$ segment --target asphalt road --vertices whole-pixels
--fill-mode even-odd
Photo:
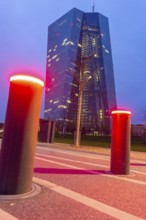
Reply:
[[[80,149],[76,150],[73,147],[65,148],[61,145],[57,148],[55,144],[51,145],[39,145],[37,148],[34,170],[33,182],[40,186],[40,191],[38,194],[24,197],[7,199],[0,196],[0,220],[79,220],[108,220],[112,219],[131,220],[135,220],[146,219],[146,160],[140,159],[131,159],[130,174],[126,176],[112,175],[110,172],[110,151],[106,149],[106,155],[104,151],[88,152]],[[146,157],[145,152],[142,158]]]

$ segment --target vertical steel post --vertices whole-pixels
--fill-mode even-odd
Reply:
[[[43,81],[37,78],[31,76],[23,75],[15,75],[10,77],[10,87],[7,108],[4,130],[0,155],[0,194],[7,195],[22,194],[30,191],[32,186],[33,169],[34,163],[35,154],[37,138],[39,121],[41,100],[42,96]]]
[[[129,174],[130,153],[130,139],[131,141],[130,135],[131,137],[130,130],[131,125],[130,120],[131,116],[131,112],[127,111],[119,110],[115,110],[117,111],[112,111],[112,124],[111,151],[111,172],[114,174],[119,174],[124,175]]]

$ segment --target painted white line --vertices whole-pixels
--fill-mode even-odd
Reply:
[[[135,173],[141,174],[142,175],[146,175],[146,172],[143,172],[135,170],[129,170]]]
[[[146,161],[142,160],[138,159],[140,160],[134,159],[131,158],[130,161],[131,163],[135,162],[136,163],[146,164]]]
[[[98,171],[96,172],[97,171],[87,170],[83,168],[71,165],[67,164],[54,161],[46,159],[40,158],[41,157],[36,157],[36,159],[41,160],[47,162],[48,162],[59,165],[71,168],[78,170],[84,171],[84,172],[92,174],[98,174],[99,172]]]
[[[146,185],[146,182],[138,180],[133,179],[126,177],[126,174],[124,177],[115,175],[111,175],[101,174],[101,175],[106,177],[113,178],[125,181],[137,184],[142,185]],[[142,174],[144,173],[139,173]],[[134,170],[133,172],[135,172]],[[145,176],[145,173],[144,174]]]
[[[144,220],[144,219],[133,215],[115,208],[111,206],[110,206],[88,197],[76,192],[60,186],[55,184],[48,181],[37,178],[34,177],[33,180],[34,181],[37,183],[42,185],[56,192],[73,200],[87,206],[92,208],[103,213],[116,218],[120,220]]]
[[[84,162],[82,161],[69,159],[65,158],[59,157],[49,155],[39,154],[41,153],[36,153],[37,155],[42,156],[49,158],[53,158],[61,160],[73,162],[78,163],[89,165],[95,166],[98,167],[96,166],[100,167],[101,166],[102,167],[109,168],[109,166],[94,164],[96,163]]]
[[[92,155],[87,152],[84,153],[86,154],[84,154],[80,152],[74,152],[72,151],[76,149],[70,150],[71,152],[68,151],[63,149],[64,150],[53,149],[49,149],[51,148],[47,149],[42,147],[36,147],[41,149],[43,148],[44,150],[53,151],[64,154],[71,155],[75,155],[81,157],[88,158],[92,158],[97,160],[98,159],[104,160],[106,161],[110,161],[110,155],[102,155],[102,156],[98,154],[98,152],[95,153],[94,151],[94,153],[97,155]],[[141,163],[146,164],[146,162],[142,160],[140,160],[132,159],[131,157],[130,162],[130,163],[134,163],[138,162],[136,163]]]
[[[131,179],[125,176],[123,177],[114,175],[110,175],[102,174],[101,175],[106,177],[113,178],[120,180],[126,181],[129,182],[141,185],[146,185],[146,182],[138,180],[132,179]]]
[[[109,168],[109,166],[96,164],[95,163],[85,162],[82,161],[69,159],[65,158],[59,157],[49,155],[39,154],[41,153],[36,153],[37,155],[42,156],[49,158],[53,158],[62,160],[67,161],[69,161],[77,163],[81,163],[87,165],[91,165],[96,167],[100,167]],[[142,175],[146,175],[146,172],[144,172],[133,170],[130,169],[131,172],[137,173]]]
[[[1,209],[0,210],[0,220],[17,220],[19,219],[15,217]]]
[[[81,154],[75,153],[74,152],[72,153],[64,152],[64,150],[62,151],[54,149],[48,149],[41,147],[37,147],[41,149],[42,149],[42,148],[48,151],[54,151],[59,153],[71,155],[75,155],[80,157],[81,156],[87,158],[93,158],[97,160],[98,159],[109,161],[111,160],[109,159],[106,158],[105,160],[105,157],[100,156],[96,155],[98,156],[89,156]],[[91,165],[94,166],[98,167],[96,166],[100,167],[109,168],[109,167],[105,165],[101,165],[85,162],[79,161],[81,162],[80,163]],[[132,170],[130,169],[131,172],[134,172],[142,175],[146,175],[146,172],[136,171],[138,170]],[[134,162],[145,163],[144,161],[132,160],[131,163],[132,161]],[[75,160],[72,161],[76,162],[80,162],[76,160]],[[69,159],[63,159],[65,160],[69,160]],[[71,158],[70,160],[71,161]]]
[[[90,154],[88,154],[88,152],[85,153],[89,155],[84,155],[84,154],[80,152],[76,153],[72,151],[76,149],[70,150],[71,152],[68,151],[64,149],[62,150],[48,148],[42,147],[37,146],[37,148],[49,151],[52,151],[64,154],[73,155],[79,156],[83,157],[88,158],[100,159],[110,161],[110,155],[104,155],[102,156],[97,153],[96,154],[95,156]],[[146,162],[142,160],[140,160],[132,159],[131,157],[130,162],[131,163],[133,163],[134,162],[146,164]]]
[[[63,163],[62,163],[55,161],[42,158],[38,157],[36,157],[36,159],[41,160],[46,162],[50,162],[51,163],[56,164],[67,167],[79,170],[81,170],[87,173],[96,174],[94,175],[100,174],[100,176],[102,176],[110,178],[114,178],[116,179],[125,181],[138,184],[142,185],[146,185],[146,182],[133,179],[123,176],[125,177],[123,177],[115,175],[101,174],[102,173],[98,172],[98,170],[96,171],[88,170],[84,168],[71,165]],[[103,167],[102,164],[101,166]],[[97,166],[98,168],[98,165]]]
[[[86,155],[79,152],[78,153],[72,152],[74,151],[69,152],[65,150],[49,149],[51,148],[47,149],[42,147],[38,147],[36,148],[42,149],[47,151],[51,151],[64,154],[71,155],[71,156],[74,155],[81,157],[87,158],[98,159],[102,158],[100,159],[105,160],[109,161],[109,159],[110,161],[109,156],[102,156],[98,155],[98,154],[94,156],[95,155],[91,155],[87,153],[85,153],[89,155]]]

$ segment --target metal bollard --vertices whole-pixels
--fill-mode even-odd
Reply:
[[[43,81],[37,78],[31,76],[23,75],[15,75],[10,77],[10,87],[7,108],[5,123],[4,132],[1,149],[0,156],[0,194],[7,195],[12,195],[25,193],[30,191],[32,187],[33,170],[35,154],[37,138],[41,103],[43,85],[44,85]]]
[[[130,141],[131,143],[130,134],[130,125],[131,127],[130,119],[131,113],[130,111],[116,110],[114,111],[112,111],[112,128],[111,147],[111,172],[114,174],[119,174],[124,175],[129,174],[130,152]]]

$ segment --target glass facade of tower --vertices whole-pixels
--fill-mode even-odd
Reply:
[[[114,77],[110,41],[108,19],[104,16],[98,13],[86,13],[74,8],[52,24],[48,28],[47,64],[46,73],[45,111],[45,118],[56,121],[57,130],[73,131],[76,126],[79,91],[79,83],[81,83],[81,71],[83,71],[84,79],[88,79],[84,84],[82,104],[81,125],[84,128],[89,131],[98,130],[109,130],[110,126],[110,120],[109,113],[112,108],[116,108],[116,101]]]

